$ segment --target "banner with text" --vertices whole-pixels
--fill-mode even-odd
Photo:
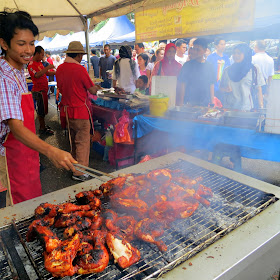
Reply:
[[[255,0],[188,0],[176,1],[164,1],[148,8],[145,7],[137,10],[135,13],[136,31],[136,41],[139,42],[166,39],[189,37],[216,34],[251,30],[254,24]]]

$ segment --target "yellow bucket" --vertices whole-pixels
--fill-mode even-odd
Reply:
[[[155,97],[151,96],[149,99],[150,113],[151,115],[156,116],[164,116],[164,115],[168,108],[169,97],[162,97],[164,98]]]

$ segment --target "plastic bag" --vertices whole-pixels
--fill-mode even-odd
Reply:
[[[133,144],[134,142],[131,136],[129,135],[132,135],[132,122],[129,118],[129,113],[125,110],[123,110],[122,115],[119,119],[119,121],[117,125],[116,123],[114,134],[114,142],[116,143],[120,143]]]

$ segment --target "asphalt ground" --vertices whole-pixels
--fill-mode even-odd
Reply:
[[[58,169],[51,163],[47,157],[40,155],[41,164],[46,168],[41,173],[41,179],[43,194],[55,191],[78,183],[80,183],[71,179],[72,173],[62,169]],[[280,163],[261,160],[242,158],[242,173],[275,185],[280,186]],[[68,136],[62,128],[60,127],[59,114],[56,107],[54,95],[49,100],[49,112],[46,118],[46,124],[50,126],[55,132],[54,136],[37,135],[48,143],[63,150],[70,151],[70,148]],[[101,155],[91,149],[89,167],[108,173],[115,171],[114,167],[107,162],[104,162]],[[205,159],[207,159],[208,153],[204,151],[191,153],[191,155]],[[223,163],[224,167],[230,168],[230,163],[228,158],[224,158]],[[38,132],[38,121],[36,117],[36,127]]]

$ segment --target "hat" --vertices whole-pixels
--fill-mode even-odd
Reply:
[[[78,53],[85,54],[88,53],[84,51],[83,46],[81,43],[82,42],[77,41],[73,41],[69,43],[68,48],[64,53]]]

